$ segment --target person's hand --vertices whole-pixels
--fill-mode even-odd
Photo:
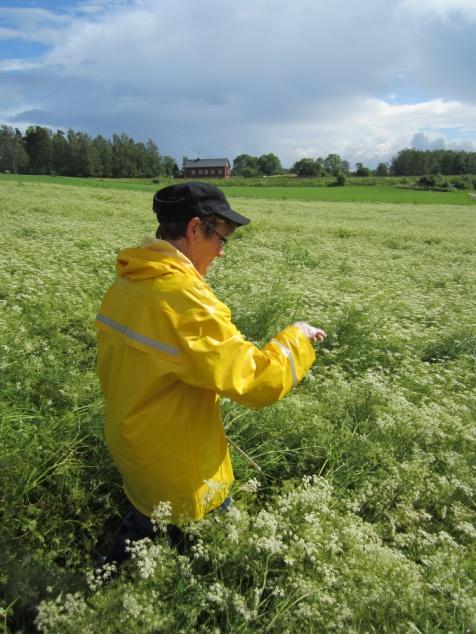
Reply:
[[[322,342],[327,335],[325,331],[319,328],[316,328],[306,322],[297,322],[293,324],[293,325],[301,330],[301,331],[309,340],[313,342],[317,341]]]

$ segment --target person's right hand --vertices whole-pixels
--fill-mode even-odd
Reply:
[[[311,341],[313,342],[317,341],[322,342],[327,335],[325,331],[319,328],[313,326],[306,322],[297,322],[293,324],[293,325],[300,329],[303,334]]]

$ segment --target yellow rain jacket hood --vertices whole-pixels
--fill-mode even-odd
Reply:
[[[219,301],[188,258],[166,241],[149,239],[143,246],[122,251],[117,258],[117,279],[106,293],[96,320],[98,335],[97,370],[106,401],[105,436],[110,453],[124,480],[125,492],[133,506],[148,517],[159,501],[171,501],[174,521],[182,519],[201,519],[205,513],[220,505],[227,496],[233,473],[220,413],[219,396],[223,395],[250,407],[259,408],[279,400],[302,379],[315,359],[314,347],[296,326],[287,327],[261,350],[246,340],[233,324],[229,308]]]

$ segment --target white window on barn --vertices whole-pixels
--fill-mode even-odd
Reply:
[[[198,170],[198,174],[201,175],[202,175],[202,170]]]
[[[191,171],[192,176],[193,175],[195,175],[195,171],[193,168]]]
[[[204,170],[204,174],[207,175],[208,175],[208,170]]]
[[[213,175],[215,174],[215,170],[213,168],[211,171],[212,176]]]

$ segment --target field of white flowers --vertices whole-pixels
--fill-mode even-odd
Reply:
[[[114,256],[121,247],[134,245],[155,229],[149,193],[11,182],[0,185],[2,263],[0,267],[0,439],[1,481],[0,618],[5,632],[298,632],[472,632],[475,625],[475,386],[476,314],[474,234],[476,206],[414,205],[236,200],[236,208],[252,218],[254,223],[240,230],[208,277],[218,296],[231,306],[236,323],[248,337],[261,345],[279,328],[299,319],[324,328],[329,334],[307,379],[282,402],[255,413],[225,400],[222,407],[228,435],[261,466],[261,474],[232,448],[235,470],[234,507],[187,528],[191,541],[187,557],[171,551],[161,535],[154,543],[140,542],[118,578],[106,570],[94,577],[91,565],[107,548],[127,503],[102,439],[102,401],[95,373],[95,336],[93,320],[103,292],[114,277]]]

